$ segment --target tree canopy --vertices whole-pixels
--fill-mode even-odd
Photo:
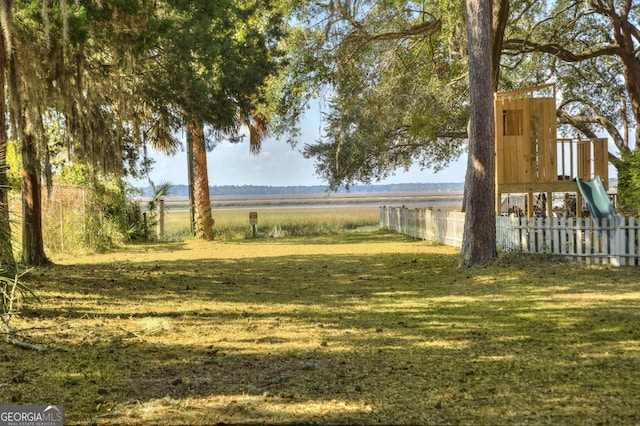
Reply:
[[[169,0],[161,2],[134,0],[111,2],[78,1],[74,3],[20,0],[3,3],[2,25],[5,44],[12,128],[21,145],[23,174],[23,260],[28,264],[41,264],[47,261],[42,248],[40,193],[40,180],[51,182],[52,148],[65,152],[69,162],[85,162],[91,171],[136,176],[143,175],[150,165],[146,152],[148,144],[170,151],[178,147],[173,132],[191,122],[207,124],[217,136],[225,136],[237,141],[240,125],[260,130],[263,120],[257,113],[260,103],[266,103],[260,90],[266,78],[275,72],[277,51],[275,44],[281,30],[282,14],[271,2],[222,2]]]
[[[130,41],[136,38],[132,23],[144,19],[145,3],[134,1],[104,4],[77,1],[69,6],[65,0],[51,3],[32,0],[2,2],[2,23],[7,71],[9,110],[13,132],[20,142],[22,155],[23,237],[23,261],[27,264],[41,264],[47,262],[42,246],[40,181],[51,182],[50,136],[54,127],[70,160],[87,163],[92,170],[122,174],[128,171],[134,173],[139,169],[137,160],[142,141],[133,132],[138,103],[131,102],[133,92]]]
[[[324,134],[322,140],[305,146],[305,155],[316,158],[316,170],[334,189],[339,186],[382,179],[400,167],[409,167],[414,161],[425,167],[441,168],[457,157],[465,147],[466,127],[468,116],[468,91],[466,53],[463,13],[460,4],[448,4],[450,10],[443,10],[437,2],[394,1],[381,3],[376,1],[354,2],[344,1],[327,3],[311,2],[304,22],[307,32],[297,40],[305,66],[297,69],[300,78],[326,88],[328,112],[324,115]]]
[[[158,12],[154,32],[150,35],[155,38],[143,69],[144,80],[143,84],[144,96],[156,117],[150,140],[156,146],[174,150],[177,144],[172,138],[176,129],[183,128],[188,121],[196,119],[206,123],[218,137],[228,137],[235,141],[239,128],[246,123],[245,119],[263,101],[262,87],[266,78],[275,73],[278,53],[272,43],[279,38],[282,27],[282,14],[269,2],[239,2],[231,0],[212,2],[204,1],[168,1],[165,8]]]

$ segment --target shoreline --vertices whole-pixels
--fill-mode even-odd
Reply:
[[[454,191],[448,192],[409,192],[349,193],[272,195],[236,196],[211,196],[211,208],[221,210],[242,209],[315,208],[371,207],[392,206],[401,206],[417,208],[430,207],[450,210],[461,209],[463,193]],[[171,211],[188,209],[188,197],[164,197],[165,208]],[[144,205],[149,198],[137,198]]]

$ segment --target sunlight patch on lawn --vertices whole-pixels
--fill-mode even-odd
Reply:
[[[640,302],[640,292],[613,292],[607,293],[590,291],[588,292],[565,294],[555,294],[551,297],[554,301],[557,300],[563,301],[569,304],[575,304],[581,302],[589,303],[598,302],[603,302],[607,303],[613,301],[635,301]]]
[[[585,358],[604,359],[630,355],[636,356],[632,352],[640,352],[640,341],[636,340],[622,340],[608,343],[605,350],[599,346],[593,347],[593,344],[575,345],[575,346],[580,352],[580,357]]]
[[[157,249],[152,245],[142,246],[127,246],[109,253],[80,256],[61,256],[53,260],[60,265],[78,265],[125,262],[131,261],[134,251],[136,263],[173,261],[178,257],[192,261],[210,259],[228,260],[254,258],[258,259],[271,257],[278,258],[296,256],[321,255],[383,255],[391,253],[400,253],[409,251],[416,254],[429,254],[458,253],[455,249],[436,245],[426,242],[407,243],[394,239],[369,242],[365,244],[342,243],[338,242],[330,245],[313,243],[305,244],[305,239],[299,237],[293,241],[260,240],[256,242],[229,243],[214,241],[190,240],[183,242],[158,244]]]
[[[515,355],[481,355],[477,357],[477,361],[480,362],[498,362],[513,361],[517,358],[516,357]]]
[[[444,340],[440,339],[426,340],[416,343],[416,346],[420,347],[429,348],[433,348],[455,350],[459,350],[467,348],[471,346],[472,342],[468,340],[460,340],[448,339]]]
[[[479,301],[479,297],[473,297],[458,295],[450,295],[446,296],[430,297],[429,300],[430,301],[437,304],[447,304],[447,306],[452,307],[461,306],[466,305],[471,303],[475,303]]]
[[[168,397],[146,401],[135,401],[115,408],[111,416],[116,417],[117,413],[133,421],[138,420],[148,424],[158,423],[205,424],[245,423],[251,419],[261,420],[262,424],[266,418],[269,422],[276,422],[285,420],[289,423],[296,420],[307,421],[311,418],[328,422],[333,418],[343,420],[351,415],[355,418],[372,413],[376,409],[371,405],[362,401],[354,401],[337,399],[329,400],[319,400],[291,401],[289,395],[273,395],[266,393],[258,396],[244,394],[232,395],[214,395],[199,398],[189,397],[175,399]]]
[[[383,297],[388,297],[409,296],[417,296],[420,294],[416,291],[387,291],[383,292],[376,292],[372,293],[372,296]]]

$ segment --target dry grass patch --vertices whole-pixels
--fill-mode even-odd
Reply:
[[[640,391],[640,335],[639,324],[640,289],[635,268],[610,269],[513,258],[485,267],[462,269],[454,249],[383,233],[353,234],[324,237],[218,243],[197,242],[129,246],[119,251],[84,258],[58,259],[56,266],[33,271],[27,282],[42,296],[43,304],[25,308],[15,326],[31,330],[22,334],[48,347],[42,354],[6,345],[0,348],[2,403],[64,404],[67,423],[126,424],[264,424],[440,424],[444,423],[631,424],[640,422],[637,396]]]

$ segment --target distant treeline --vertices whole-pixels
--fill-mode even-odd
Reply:
[[[271,186],[249,185],[225,185],[210,187],[210,195],[215,196],[254,195],[281,195],[285,194],[289,195],[302,194],[320,194],[328,191],[328,187],[323,185],[307,186]],[[347,192],[356,193],[393,192],[416,192],[463,191],[463,183],[403,183],[401,184],[369,185],[361,185],[351,186],[349,190],[342,188],[336,192],[343,193]],[[170,196],[188,196],[188,185],[176,185],[171,192]],[[154,193],[151,187],[142,188],[144,193],[143,196],[150,196]]]

